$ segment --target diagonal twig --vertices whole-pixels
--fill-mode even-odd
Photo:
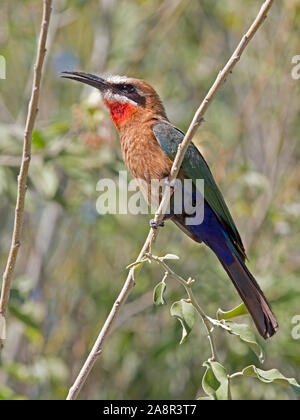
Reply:
[[[177,153],[172,166],[169,178],[169,184],[172,185],[172,181],[176,179],[185,154],[190,143],[198,127],[203,121],[203,117],[208,107],[218,91],[223,84],[235,65],[239,61],[242,54],[248,44],[264,21],[273,3],[273,0],[266,0],[263,4],[258,14],[247,32],[243,37],[231,57],[223,68],[219,73],[215,81],[197,110],[182,142],[178,148]],[[81,388],[88,376],[102,348],[105,339],[109,333],[114,322],[134,285],[134,275],[140,268],[138,264],[131,268],[123,287],[108,316],[101,330],[91,351],[68,394],[67,400],[73,400],[77,398]],[[150,249],[158,234],[158,229],[151,228],[142,249],[139,254],[136,263],[141,261]],[[170,199],[169,188],[166,188],[154,219],[157,225],[162,220],[167,208]]]
[[[27,178],[31,157],[31,152],[32,134],[38,110],[38,106],[39,92],[42,74],[42,70],[46,49],[45,47],[47,38],[49,22],[50,21],[52,0],[44,0],[43,5],[43,14],[36,60],[34,67],[34,75],[32,88],[24,134],[23,152],[19,175],[18,176],[18,185],[14,224],[12,239],[11,245],[5,270],[3,276],[0,303],[0,349],[2,346],[2,340],[5,339],[5,316],[7,309],[12,278],[20,245],[25,199]]]

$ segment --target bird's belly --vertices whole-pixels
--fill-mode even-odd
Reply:
[[[161,198],[162,194],[158,191],[157,193],[156,188],[155,186],[154,188],[152,183],[140,178],[135,178],[135,179],[142,194],[148,204],[151,208],[156,209],[158,208]]]
[[[125,163],[135,179],[143,195],[148,203],[157,207],[159,203],[161,194],[156,194],[153,187],[159,184],[163,184],[163,180],[169,175],[172,164],[172,162],[158,144],[151,136],[133,136],[129,131],[121,140],[123,155]],[[154,193],[150,194],[152,190]]]

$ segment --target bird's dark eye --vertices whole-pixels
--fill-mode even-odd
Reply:
[[[120,90],[121,90],[127,93],[132,93],[136,91],[134,86],[130,84],[122,84],[118,86]]]

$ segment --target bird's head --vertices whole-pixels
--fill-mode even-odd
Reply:
[[[110,109],[112,119],[118,129],[130,122],[137,121],[141,121],[145,118],[151,118],[151,114],[158,117],[167,118],[163,105],[157,93],[146,81],[124,76],[110,76],[105,79],[91,74],[80,72],[69,72],[63,72],[62,77],[74,80],[92,86],[99,90],[106,106]]]

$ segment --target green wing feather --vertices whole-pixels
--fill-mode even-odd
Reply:
[[[195,183],[197,179],[204,179],[205,199],[215,213],[226,229],[232,240],[239,250],[243,258],[246,258],[244,247],[237,229],[227,206],[222,195],[205,160],[193,143],[189,145],[181,166],[185,177],[192,179]],[[184,134],[179,130],[167,122],[160,122],[153,125],[152,129],[158,142],[169,158],[173,161],[177,152],[177,148],[184,138]]]

